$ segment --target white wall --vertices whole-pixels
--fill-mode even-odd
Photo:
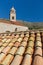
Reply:
[[[28,30],[28,27],[20,26],[15,25],[11,24],[4,23],[0,23],[0,33],[8,31],[14,32],[16,27],[17,29],[17,31],[24,31]]]
[[[16,21],[16,13],[12,13],[11,15],[10,13],[10,21]],[[11,18],[14,17],[14,19]]]

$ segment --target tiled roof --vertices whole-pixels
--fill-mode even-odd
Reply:
[[[13,21],[2,19],[0,19],[0,23],[12,24],[14,25],[25,26],[19,21]]]
[[[15,32],[11,33],[0,34],[0,65],[43,65],[43,49],[42,51],[43,47],[43,32],[38,31],[40,32],[26,31],[25,32],[13,33]]]

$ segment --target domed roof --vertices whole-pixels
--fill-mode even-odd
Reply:
[[[13,8],[12,6],[11,11],[15,11],[14,6]]]
[[[13,6],[11,9],[11,13],[15,13],[16,11]]]

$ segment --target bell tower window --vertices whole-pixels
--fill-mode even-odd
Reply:
[[[14,16],[11,18],[14,19]]]

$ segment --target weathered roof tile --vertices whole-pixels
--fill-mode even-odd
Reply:
[[[31,32],[27,31],[23,32],[25,31],[22,32],[22,31],[18,33],[13,33],[15,32],[11,33],[9,31],[9,35],[8,33],[3,34],[2,32],[0,35],[0,65],[2,64],[3,65],[42,65],[43,63],[43,58],[42,60],[43,56],[42,58],[43,54],[43,49],[42,51],[43,47],[43,32],[40,33],[40,30],[39,32],[29,31]]]

